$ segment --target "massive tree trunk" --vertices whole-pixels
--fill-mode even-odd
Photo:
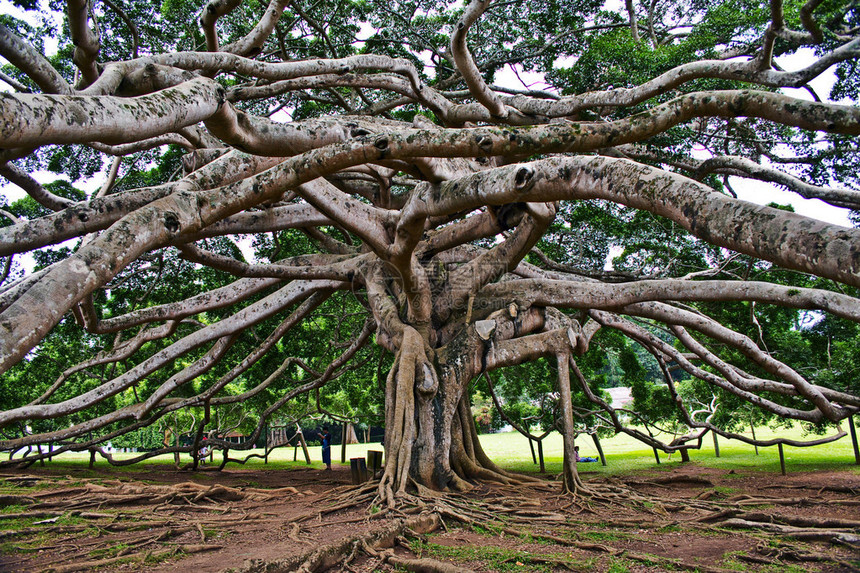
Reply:
[[[371,300],[380,329],[380,340],[396,353],[395,364],[388,376],[386,388],[386,470],[379,491],[391,504],[398,495],[404,495],[410,482],[434,489],[469,489],[471,480],[492,480],[507,483],[516,483],[530,478],[511,474],[497,467],[481,449],[470,408],[469,383],[485,371],[557,354],[565,373],[569,357],[579,343],[578,335],[571,325],[578,325],[563,314],[555,312],[549,322],[543,309],[535,308],[520,313],[515,305],[489,314],[486,318],[468,323],[448,339],[445,328],[420,330],[401,321],[400,316],[409,312],[395,313],[394,301],[382,292],[381,284]],[[572,416],[569,407],[566,411],[565,444],[571,455],[565,457],[565,488],[575,491],[580,486],[573,456],[572,435]],[[457,324],[475,311],[467,301],[466,307],[451,308],[448,320]],[[570,400],[570,379],[560,376],[561,401]],[[403,298],[418,301],[429,300],[433,294],[428,290]],[[388,276],[395,289],[404,283]],[[382,272],[370,279],[382,280]],[[497,253],[509,252],[502,248]]]
[[[485,454],[480,444],[470,407],[469,384],[484,368],[502,365],[490,348],[490,340],[482,340],[477,331],[461,336],[435,351],[429,350],[425,342],[413,328],[406,327],[393,370],[389,374],[386,392],[386,470],[380,486],[380,493],[392,503],[397,495],[404,495],[410,482],[433,489],[469,490],[474,480],[487,480],[505,483],[519,483],[533,478],[511,474],[496,466]],[[510,350],[504,358],[504,364],[509,365],[535,358],[535,353]],[[578,483],[575,466],[567,463],[564,484]]]

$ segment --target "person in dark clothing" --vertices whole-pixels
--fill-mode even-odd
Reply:
[[[327,426],[325,426],[322,433],[318,433],[322,444],[322,460],[325,465],[327,470],[331,470],[331,446],[332,436]]]

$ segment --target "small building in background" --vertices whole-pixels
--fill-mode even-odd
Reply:
[[[610,395],[612,399],[611,404],[613,408],[626,408],[631,405],[633,400],[631,395],[631,391],[630,387],[617,387],[605,389]]]

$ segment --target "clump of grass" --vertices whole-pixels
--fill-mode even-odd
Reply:
[[[715,486],[713,489],[715,492],[723,496],[728,497],[735,495],[741,492],[741,489],[724,486]]]
[[[45,517],[31,517],[26,514],[27,506],[15,506],[19,508],[21,515],[4,519],[0,519],[0,531],[19,531],[33,526],[39,522],[44,521]],[[58,517],[52,525],[78,525],[87,522],[81,518],[67,514]],[[10,516],[11,512],[5,514]]]
[[[760,572],[773,573],[806,573],[807,570],[797,565],[782,563],[778,564],[769,564],[759,569]]]
[[[549,572],[553,569],[545,564],[537,562],[532,558],[533,553],[492,546],[468,546],[452,547],[419,541],[412,543],[411,550],[420,555],[428,555],[434,558],[452,560],[458,562],[481,562],[486,564],[487,568],[503,573],[528,572]]]
[[[588,531],[581,534],[584,538],[595,541],[615,541],[629,538],[631,534],[615,531]]]
[[[483,524],[471,524],[470,528],[475,532],[482,535],[493,536],[497,536],[501,534],[505,526],[497,523],[488,522]]]
[[[28,506],[21,504],[12,505],[4,506],[0,507],[0,513],[5,514],[23,513],[27,510]]]
[[[47,533],[31,537],[25,541],[12,541],[0,544],[0,554],[29,553],[37,551],[48,544],[50,537]]]
[[[151,553],[146,556],[143,563],[147,564],[152,565],[168,561],[169,560],[175,558],[179,559],[185,556],[185,552],[181,550],[177,550],[176,552],[162,553]]]
[[[607,573],[629,573],[634,563],[626,559],[621,558],[611,557],[609,560],[609,564],[607,569]]]
[[[682,528],[678,525],[666,525],[657,530],[660,533],[665,533],[678,532],[682,531]]]

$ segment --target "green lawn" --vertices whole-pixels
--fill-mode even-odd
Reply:
[[[712,437],[707,435],[700,450],[691,452],[692,461],[706,466],[730,469],[756,469],[773,472],[779,472],[779,459],[777,447],[760,448],[757,456],[753,447],[737,440],[719,439],[721,457],[716,459]],[[786,472],[852,468],[860,473],[860,466],[856,466],[850,436],[836,442],[824,445],[802,448],[785,446]],[[608,466],[604,467],[599,463],[580,463],[580,471],[613,474],[658,467],[652,450],[629,436],[620,434],[610,438],[602,439],[601,444],[607,457]],[[533,463],[527,439],[515,432],[480,435],[481,442],[489,457],[502,467],[515,471],[536,472],[539,467]],[[253,459],[243,466],[231,464],[227,468],[285,469],[306,467],[301,450],[297,452],[297,461],[293,462],[294,448],[278,448],[271,453],[266,466],[261,459]],[[544,456],[547,473],[561,473],[562,451],[562,438],[557,432],[544,439]],[[783,435],[797,440],[807,439],[798,425],[791,429],[781,429],[775,432],[767,428],[758,428],[755,435],[762,440]],[[66,453],[55,458],[54,464],[77,466],[86,466],[89,461],[89,453]],[[152,470],[153,465],[173,465],[171,455],[157,457],[131,467],[113,468],[118,471]],[[346,459],[366,456],[367,450],[383,450],[378,443],[347,445]],[[579,440],[581,455],[598,457],[591,437],[582,436]],[[670,458],[661,452],[661,468],[669,468],[681,463],[677,453]],[[309,447],[313,468],[322,468],[319,445]],[[341,457],[341,447],[335,444],[332,448],[333,463],[339,465]],[[108,462],[98,457],[95,467],[101,471],[109,468]],[[232,451],[231,457],[243,459],[245,452]],[[129,458],[135,454],[116,454],[115,458]],[[183,455],[183,463],[190,461],[189,456]],[[216,453],[216,464],[220,458]]]
[[[757,456],[754,447],[740,441],[719,438],[720,458],[716,457],[712,436],[708,434],[702,442],[702,449],[690,452],[691,461],[712,467],[731,469],[736,468],[756,468],[765,471],[780,471],[778,447],[760,448]],[[607,474],[622,473],[640,469],[652,469],[658,467],[652,449],[631,437],[621,434],[600,441],[609,465],[604,467],[599,463],[579,463],[579,471],[594,471]],[[802,448],[789,446],[784,447],[787,472],[798,471],[809,471],[850,466],[860,473],[860,466],[856,466],[850,435],[830,444]],[[536,471],[529,448],[528,440],[517,433],[481,435],[481,442],[490,457],[502,466],[517,471]],[[554,432],[544,440],[544,454],[547,472],[561,472],[562,454],[562,440],[560,434]],[[781,429],[776,432],[768,428],[756,428],[756,438],[769,439],[780,436],[797,440],[811,440],[815,437],[804,436],[801,428],[797,426],[791,429]],[[582,456],[598,457],[597,451],[590,436],[581,436],[577,441]],[[676,453],[670,457],[660,451],[661,467],[671,467],[682,462],[680,455]]]

